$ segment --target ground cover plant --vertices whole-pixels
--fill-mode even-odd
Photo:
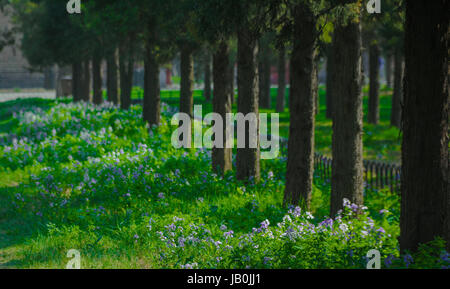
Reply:
[[[365,268],[368,260],[366,253],[374,248],[381,252],[383,268],[446,268],[450,265],[444,241],[438,239],[421,247],[415,254],[400,254],[398,249],[399,223],[399,196],[387,190],[366,191],[365,206],[357,206],[345,200],[344,210],[335,218],[329,218],[330,183],[316,176],[314,180],[313,199],[310,212],[294,207],[282,207],[286,165],[286,150],[278,159],[261,161],[261,182],[247,184],[237,181],[233,173],[220,176],[211,171],[211,151],[201,149],[183,150],[173,148],[170,141],[171,134],[170,117],[177,111],[170,103],[172,98],[163,96],[161,126],[149,128],[142,119],[142,107],[135,104],[130,110],[122,110],[108,103],[98,106],[82,102],[74,104],[68,100],[20,100],[2,104],[0,163],[0,266],[27,268],[64,268],[68,260],[66,254],[69,249],[81,250],[82,268]],[[368,146],[377,146],[377,140],[368,139]],[[318,125],[328,126],[319,114]]]

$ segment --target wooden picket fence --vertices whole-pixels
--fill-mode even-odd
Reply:
[[[387,163],[378,161],[364,160],[363,164],[364,166],[364,180],[366,189],[383,189],[387,187],[393,192],[400,192],[400,186],[401,166],[397,164]],[[314,159],[315,174],[325,180],[330,181],[332,176],[332,159],[323,155],[316,153]]]

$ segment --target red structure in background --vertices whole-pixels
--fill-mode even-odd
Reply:
[[[172,85],[172,73],[171,69],[166,68],[165,71],[166,69],[166,85]]]
[[[274,85],[278,85],[278,70],[277,66],[271,66],[271,84]],[[289,85],[290,81],[290,74],[289,63],[287,60],[285,70],[286,81],[286,85]]]

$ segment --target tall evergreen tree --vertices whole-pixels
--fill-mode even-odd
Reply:
[[[430,1],[420,0],[406,0],[405,52],[405,83],[404,94],[402,155],[400,241],[401,250],[416,250],[419,244],[428,242],[439,236],[447,240],[447,247],[450,247],[450,222],[449,218],[450,206],[449,171],[449,95],[448,84],[450,37],[450,19],[447,14],[450,9],[450,2],[445,0]]]
[[[231,39],[235,32],[235,28],[233,24],[233,3],[228,1],[214,0],[207,1],[197,0],[197,12],[195,26],[198,34],[202,36],[202,40],[207,42],[208,47],[210,47],[213,54],[213,71],[212,76],[214,85],[213,94],[213,112],[220,115],[225,122],[226,115],[231,112],[232,101],[234,96],[233,77],[234,67],[231,52],[232,43]],[[232,149],[226,146],[226,140],[235,141],[229,138],[230,134],[229,128],[224,124],[222,127],[222,135],[224,142],[224,147],[212,147],[212,168],[216,173],[223,174],[232,169]]]
[[[333,53],[333,81],[332,90],[335,103],[333,107],[333,126],[332,149],[333,160],[332,169],[331,214],[334,217],[343,206],[343,199],[345,198],[361,206],[363,202],[363,148],[362,144],[363,122],[361,80],[362,67],[361,52],[361,34],[360,9],[357,3],[353,3],[347,19],[339,19],[335,26]]]
[[[259,95],[259,107],[267,109],[271,107],[271,97],[270,93],[271,81],[271,52],[270,43],[272,39],[272,33],[265,33],[259,40],[258,44],[259,48],[258,61],[258,71]]]
[[[292,6],[292,18],[294,19],[293,32],[293,46],[291,60],[291,82],[289,98],[290,120],[286,182],[284,201],[285,206],[288,204],[297,205],[301,202],[305,207],[309,208],[311,199],[313,174],[314,148],[315,112],[315,101],[314,94],[316,73],[315,75],[315,65],[317,34],[316,28],[317,24],[317,17],[312,9],[311,4],[306,1],[304,1]]]
[[[391,125],[396,127],[401,128],[401,105],[403,97],[403,86],[404,68],[404,64],[403,55],[402,51],[398,47],[394,56],[394,87],[392,99],[391,120]]]
[[[369,51],[369,63],[370,61],[369,68],[369,95],[368,118],[368,122],[372,124],[379,124],[379,93],[380,85],[379,81],[380,59],[380,49],[378,44],[375,40],[370,44]]]
[[[208,50],[206,49],[205,48],[204,71],[204,96],[207,101],[210,101],[211,99],[211,56]]]
[[[278,86],[277,97],[276,110],[279,114],[280,113],[284,112],[285,108],[286,88],[286,51],[285,47],[281,47],[279,50],[278,57]]]
[[[333,108],[332,83],[334,82],[332,78],[333,74],[333,57],[332,59],[333,53],[332,49],[334,41],[332,43],[328,45],[327,50],[326,74],[326,117],[331,120],[333,113]]]
[[[194,45],[186,41],[180,44],[180,74],[181,78],[180,85],[180,112],[186,113],[193,119],[193,102],[194,80],[194,58],[193,54],[195,49]]]
[[[259,121],[258,117],[259,113],[258,104],[258,83],[259,79],[258,74],[257,56],[258,52],[257,37],[252,30],[247,27],[242,27],[238,32],[238,112],[246,115],[253,113],[257,116],[255,119],[246,124],[244,134],[246,138],[245,148],[238,148],[236,161],[237,169],[237,179],[242,180],[248,180],[252,178],[259,181],[260,173],[260,155],[259,132]],[[256,126],[256,139],[252,140],[257,144],[254,148],[250,147],[250,138],[252,137],[250,133],[250,126]]]
[[[99,104],[102,102],[103,98],[102,88],[101,57],[98,55],[94,55],[92,62],[93,82],[93,101],[95,104]]]
[[[229,45],[226,41],[222,41],[218,46],[213,58],[213,76],[214,82],[213,105],[213,111],[221,116],[223,120],[226,120],[226,114],[231,112],[231,92],[228,88],[229,84],[229,75],[230,58]],[[220,148],[214,147],[212,153],[212,163],[213,169],[220,173],[226,172],[232,170],[232,149],[226,146],[227,139],[231,142],[235,140],[229,139],[230,132],[228,127],[224,124],[222,138],[224,141],[224,147]]]
[[[394,57],[393,56],[390,52],[387,52],[384,58],[385,60],[385,70],[386,86],[389,88],[393,88],[393,64],[395,60],[393,62]]]
[[[119,70],[118,61],[118,53],[116,47],[109,49],[106,53],[106,65],[107,77],[106,81],[107,99],[111,102],[115,104],[119,103],[119,82],[118,68]]]
[[[401,126],[401,108],[403,89],[404,59],[404,21],[405,23],[404,8],[401,2],[393,0],[386,0],[383,5],[383,9],[385,12],[381,14],[380,24],[378,28],[380,32],[381,45],[386,54],[394,59],[393,88],[391,115],[391,125],[400,128]]]

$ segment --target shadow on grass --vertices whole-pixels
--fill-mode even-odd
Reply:
[[[37,222],[18,213],[13,206],[13,199],[17,193],[23,193],[23,186],[6,187],[4,186],[0,188],[0,268],[6,268],[19,266],[22,262],[16,258],[18,258],[17,254],[18,248],[25,244],[30,239],[34,236],[36,236],[42,225]]]

